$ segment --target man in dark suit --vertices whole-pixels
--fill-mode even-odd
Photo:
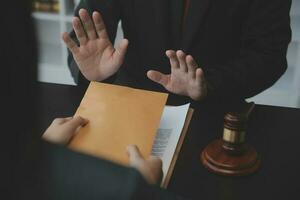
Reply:
[[[274,84],[285,71],[287,66],[286,53],[291,36],[289,12],[291,0],[187,0],[86,0],[81,2],[76,11],[76,16],[73,21],[74,32],[69,35],[64,33],[63,38],[72,53],[69,58],[69,63],[72,74],[77,77],[78,68],[87,80],[100,81],[111,79],[116,83],[142,88],[172,93],[179,102],[182,96],[186,96],[195,101],[205,100],[236,101],[251,97],[261,92]],[[119,20],[121,20],[125,38],[114,49],[112,41],[114,41]]]

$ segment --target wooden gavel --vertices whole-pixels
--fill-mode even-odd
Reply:
[[[233,176],[241,176],[248,175],[254,172],[259,168],[261,161],[259,156],[254,148],[245,142],[246,135],[246,131],[248,118],[253,109],[255,104],[251,102],[244,105],[242,110],[237,112],[230,112],[225,115],[224,120],[223,138],[216,140],[211,143],[202,151],[201,156],[201,161],[206,168],[212,172],[220,175]]]

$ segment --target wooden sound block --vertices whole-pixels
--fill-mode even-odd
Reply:
[[[254,148],[246,144],[241,144],[235,145],[226,143],[221,139],[212,142],[202,151],[201,156],[201,160],[203,164],[206,168],[212,172],[220,175],[231,176],[243,176],[251,174],[255,172],[259,168],[261,161],[259,156]]]

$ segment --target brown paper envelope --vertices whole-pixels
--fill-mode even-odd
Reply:
[[[144,157],[148,157],[151,153],[151,149],[166,101],[168,94],[130,88],[121,86],[99,83],[95,82],[91,82],[75,115],[79,115],[85,118],[89,119],[89,124],[82,128],[76,136],[72,140],[69,147],[75,150],[112,161],[124,165],[128,165],[128,156],[126,150],[127,145],[132,144],[136,144],[139,148],[141,153]]]

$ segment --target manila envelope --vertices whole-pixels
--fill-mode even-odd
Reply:
[[[81,128],[71,141],[69,147],[74,150],[94,156],[106,159],[119,164],[128,165],[129,160],[126,150],[127,145],[134,144],[138,146],[142,155],[146,158],[151,154],[152,145],[159,125],[162,113],[168,97],[168,94],[143,90],[135,89],[127,87],[101,83],[91,82],[83,98],[75,116],[81,116],[88,119],[89,123],[85,127]]]

